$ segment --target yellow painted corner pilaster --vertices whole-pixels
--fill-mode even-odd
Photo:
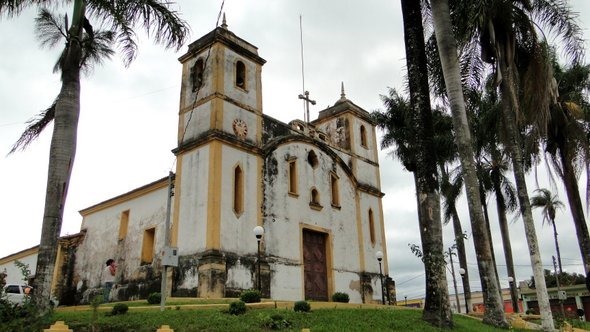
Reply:
[[[362,216],[361,206],[360,199],[360,192],[357,188],[355,196],[356,214],[357,233],[359,252],[359,267],[360,271],[365,271],[365,257],[363,229]]]
[[[176,161],[176,171],[174,187],[174,196],[173,209],[172,215],[173,215],[171,228],[170,241],[170,245],[174,247],[178,247],[179,218],[180,212],[181,190],[183,155],[178,155]]]
[[[222,144],[218,141],[211,141],[209,149],[209,164],[207,216],[207,224],[206,249],[220,249],[220,234],[221,214],[222,170]]]
[[[385,236],[384,218],[382,200],[381,198],[378,198],[379,205],[380,221],[381,232],[382,250],[384,257],[383,259],[384,263],[384,271],[387,276],[389,274],[387,254],[386,235]]]

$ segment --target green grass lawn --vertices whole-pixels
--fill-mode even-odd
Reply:
[[[180,306],[180,310],[168,309],[162,312],[158,310],[130,310],[127,314],[114,316],[110,316],[108,311],[99,311],[95,324],[99,331],[154,331],[162,325],[169,325],[175,332],[188,331],[269,331],[274,327],[286,331],[300,331],[304,328],[309,328],[313,331],[437,331],[441,330],[421,321],[421,310],[395,309],[391,308],[379,309],[316,309],[308,313],[295,312],[290,309],[250,309],[243,315],[236,316],[228,314],[224,309],[201,310],[187,309]],[[58,311],[53,314],[52,321],[63,320],[73,331],[91,331],[92,311]],[[483,324],[478,320],[456,314],[453,318],[455,323],[454,331],[497,331],[499,330]]]

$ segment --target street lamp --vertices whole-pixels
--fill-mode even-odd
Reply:
[[[514,278],[511,276],[508,277],[509,287],[510,293],[513,310],[514,313],[518,313],[519,311],[518,303],[516,294],[516,290],[514,282]]]
[[[264,233],[264,228],[261,226],[258,226],[254,227],[253,232],[257,240],[257,288],[261,293],[261,287],[260,268],[260,245],[262,237]]]
[[[381,262],[383,258],[383,253],[382,251],[378,251],[374,254],[377,259],[379,263],[380,278],[381,286],[382,303],[384,306],[385,302],[384,291],[383,282],[383,278]]]
[[[465,290],[465,277],[466,271],[464,268],[460,268],[459,271],[460,274],[462,278],[463,288],[464,294],[464,298],[466,310],[466,314],[469,314],[469,309],[468,305],[467,296]]]

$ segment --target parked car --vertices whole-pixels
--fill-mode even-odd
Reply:
[[[33,289],[31,286],[25,285],[11,284],[7,284],[4,288],[4,292],[6,299],[12,303],[17,304],[23,304],[27,298],[28,299],[31,294]]]

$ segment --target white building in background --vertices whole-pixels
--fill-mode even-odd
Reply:
[[[375,125],[367,112],[346,98],[343,86],[335,104],[319,112],[318,118],[312,121],[295,120],[286,124],[263,114],[261,74],[264,63],[256,47],[229,31],[225,23],[188,46],[188,52],[179,59],[183,67],[179,110],[178,145],[173,151],[177,159],[170,219],[170,246],[178,249],[179,265],[170,269],[169,288],[172,296],[233,297],[245,289],[261,287],[264,296],[284,300],[329,300],[334,292],[347,292],[352,302],[379,302],[382,298],[379,268],[375,255],[379,251],[384,253],[383,270],[388,272],[377,143]],[[78,300],[101,287],[101,275],[106,259],[113,258],[119,264],[113,296],[118,299],[145,298],[150,292],[159,291],[162,273],[161,253],[166,245],[165,241],[168,192],[168,177],[154,182],[80,211],[83,217],[81,229],[85,235],[77,249],[70,288],[76,293]],[[257,269],[258,245],[252,229],[257,226],[265,228],[260,247],[260,274]]]

